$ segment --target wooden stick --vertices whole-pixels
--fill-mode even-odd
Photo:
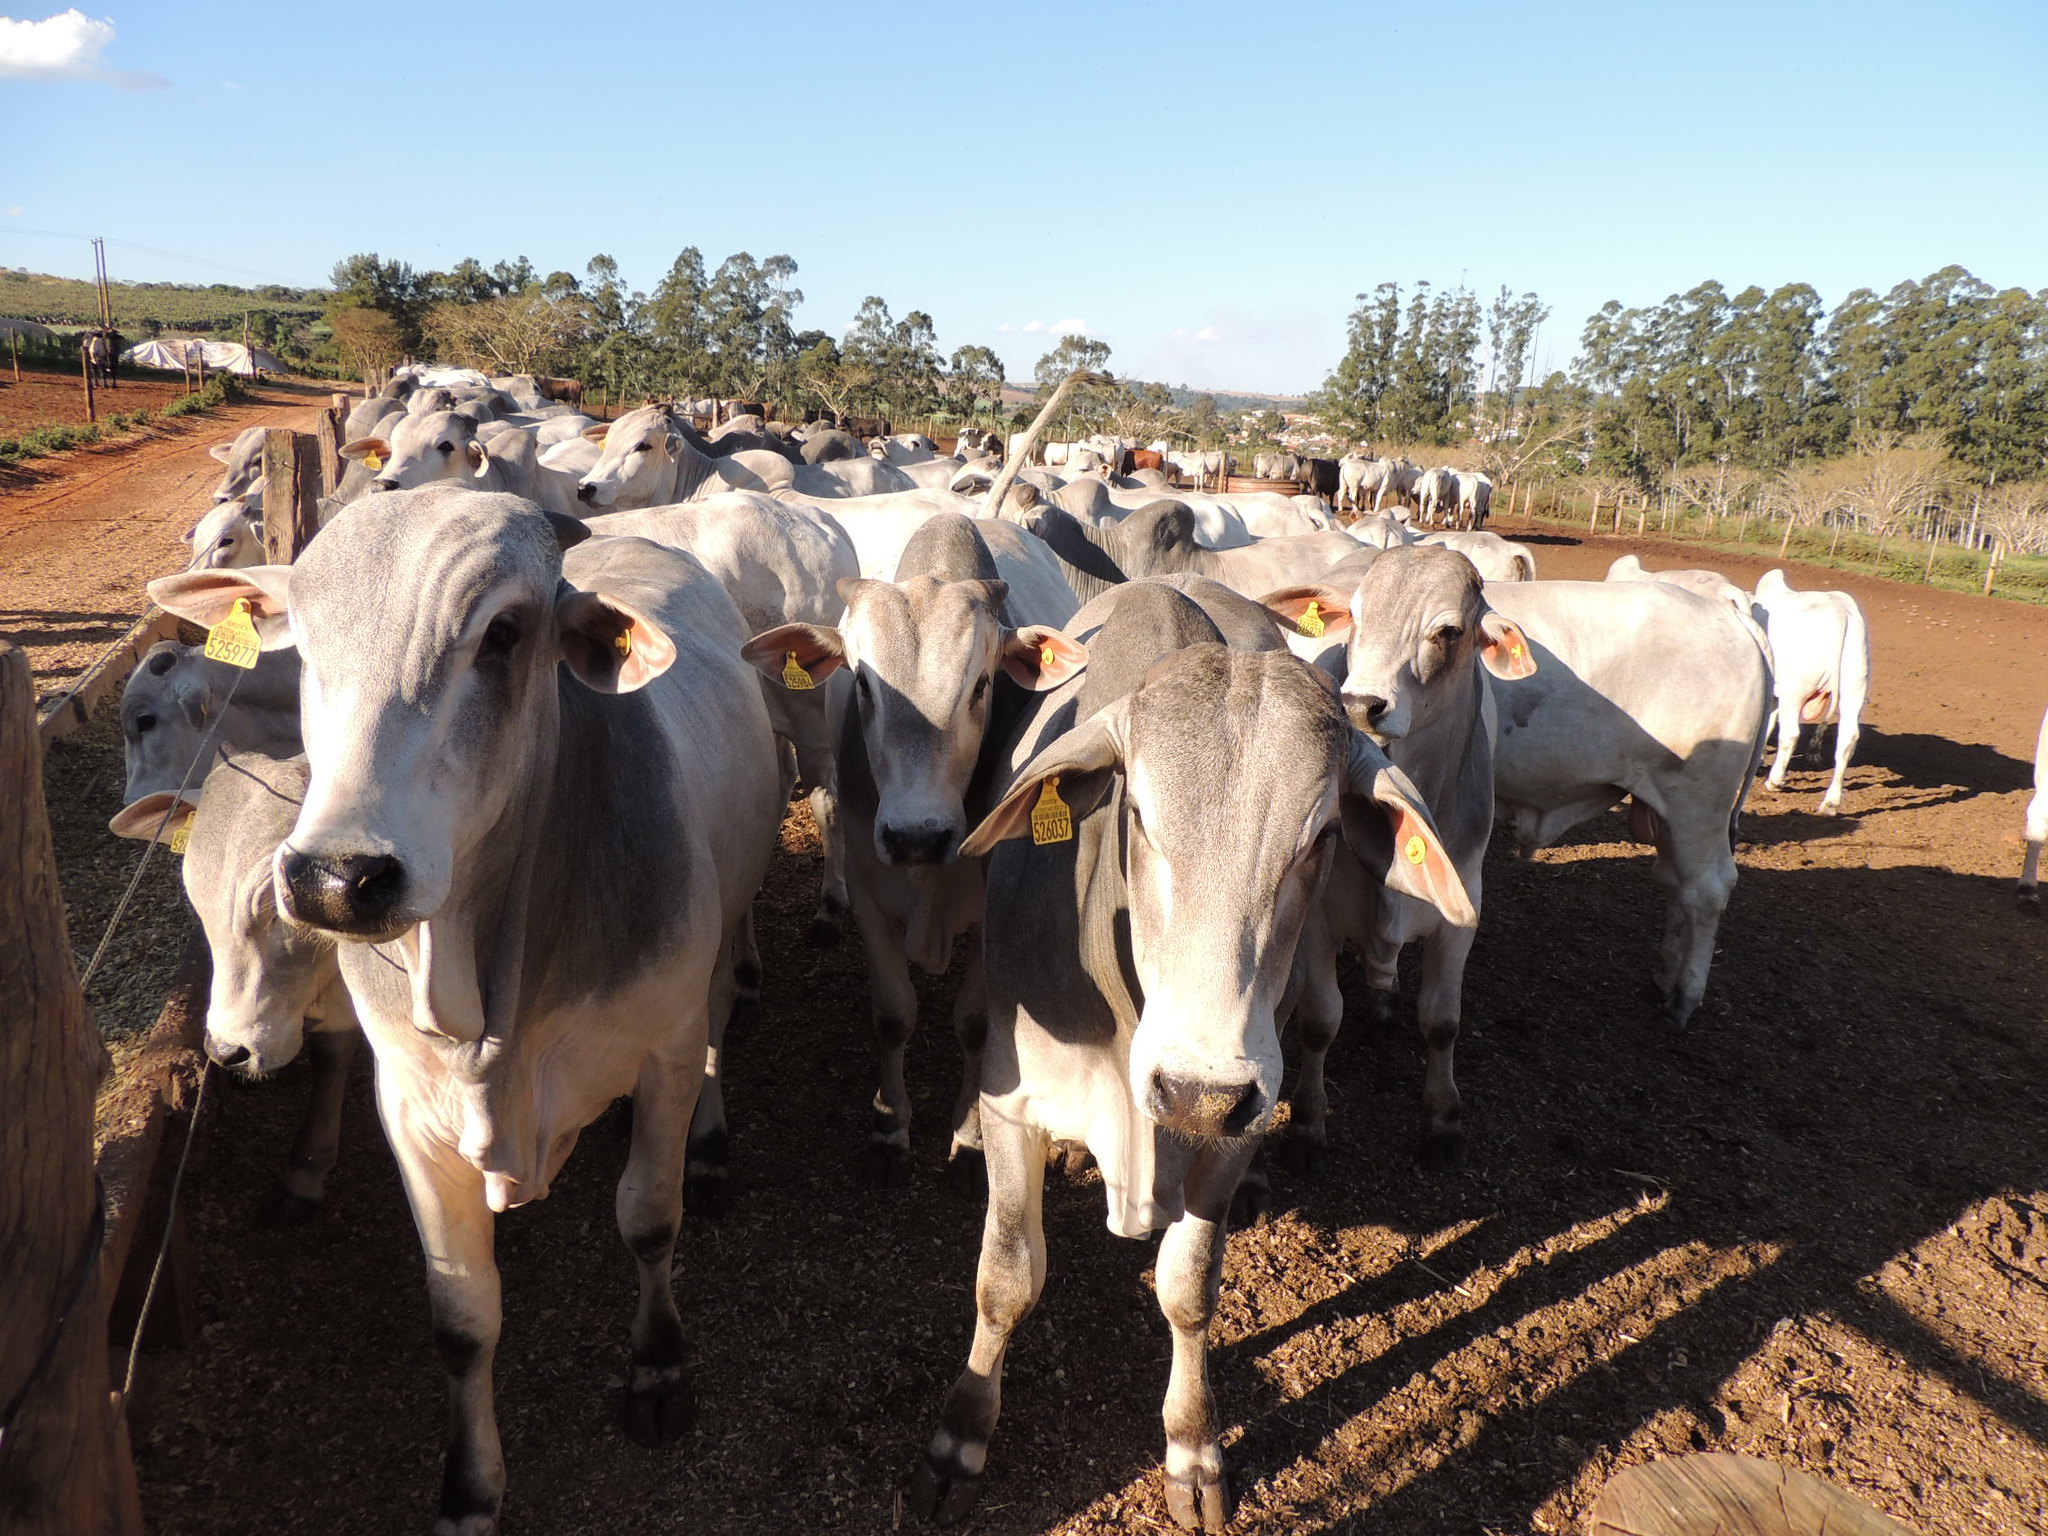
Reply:
[[[267,559],[270,564],[291,564],[317,531],[317,509],[320,496],[320,447],[314,435],[295,433],[285,427],[266,430],[264,454],[264,525]]]
[[[26,652],[0,641],[0,1019],[0,1123],[14,1130],[0,1139],[0,1322],[0,1405],[23,1395],[0,1444],[0,1486],[7,1488],[8,1530],[25,1536],[105,1530],[115,1478],[100,1240],[104,1224],[94,1179],[94,1093],[106,1056],[76,978],[46,811],[32,678]]]

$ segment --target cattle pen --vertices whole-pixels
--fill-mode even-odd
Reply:
[[[1851,584],[1872,612],[1880,693],[1842,819],[1812,814],[1824,774],[1802,766],[1784,796],[1752,796],[1736,892],[1704,1010],[1686,1035],[1659,1033],[1638,991],[1656,935],[1648,858],[1616,816],[1527,861],[1495,850],[1461,1064],[1475,1158],[1466,1174],[1425,1174],[1410,1160],[1420,1049],[1352,1011],[1333,1057],[1333,1171],[1320,1183],[1278,1170],[1274,1214],[1232,1238],[1212,1358],[1247,1531],[1584,1531],[1615,1472],[1685,1451],[1741,1451],[1827,1478],[1924,1533],[2029,1532],[2048,1524],[2048,1210],[2038,1096],[2048,998],[2040,928],[2011,911],[2010,887],[2048,616],[2026,607],[1793,569],[1802,585]],[[310,1227],[260,1229],[252,1214],[303,1102],[303,1068],[257,1084],[205,1066],[197,1045],[205,974],[194,957],[100,1101],[99,1200],[85,1115],[94,1039],[62,966],[14,959],[94,948],[99,931],[52,937],[52,871],[69,885],[84,826],[119,806],[105,722],[124,670],[170,621],[146,618],[58,705],[33,714],[19,653],[0,651],[0,747],[10,985],[33,975],[53,1002],[7,1006],[58,1033],[6,1042],[73,1075],[61,1094],[7,1058],[5,1114],[63,1118],[68,1178],[41,1185],[37,1244],[0,1243],[0,1261],[42,1265],[0,1327],[0,1400],[72,1386],[74,1507],[136,1531],[426,1528],[441,1402],[411,1223],[359,1069],[330,1207]],[[969,1326],[980,1206],[947,1188],[943,1136],[919,1142],[910,1190],[864,1187],[866,987],[856,948],[814,951],[805,938],[819,862],[814,828],[794,806],[760,906],[764,1010],[730,1045],[736,1209],[686,1224],[678,1287],[700,1407],[695,1428],[670,1447],[635,1447],[609,1422],[622,1382],[624,1265],[609,1208],[625,1145],[614,1117],[591,1128],[551,1198],[500,1226],[507,1293],[503,1423],[519,1529],[859,1532],[913,1526],[900,1494]],[[1013,1354],[1004,1427],[974,1531],[1094,1533],[1162,1527],[1155,1395],[1169,1340],[1142,1284],[1153,1248],[1104,1238],[1100,1181],[1081,1169],[1046,1188],[1052,1282]],[[962,974],[919,980],[926,1027],[910,1051],[910,1088],[922,1126],[942,1126],[959,1068],[941,1021]],[[1688,557],[1655,539],[1513,526],[1552,577],[1593,577],[1623,551],[1669,566]],[[322,482],[320,433],[273,438],[274,505],[299,506]],[[108,1400],[150,1271],[160,1275],[127,1415]],[[40,761],[87,814],[39,835]],[[0,1473],[35,1445],[26,1429],[0,1443]]]

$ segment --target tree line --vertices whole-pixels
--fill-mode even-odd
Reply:
[[[2038,479],[2048,467],[2048,290],[1994,289],[1957,265],[1879,292],[1859,287],[1829,312],[1811,285],[1751,286],[1733,294],[1713,280],[1640,309],[1610,301],[1584,322],[1574,363],[1538,383],[1531,377],[1534,340],[1549,311],[1536,296],[1503,290],[1485,307],[1464,288],[1436,293],[1424,282],[1405,298],[1393,282],[1358,296],[1343,356],[1308,405],[1337,436],[1443,445],[1474,438],[1487,456],[1560,474],[1592,475],[1657,490],[1710,469],[1721,478],[1768,479],[1817,462],[1905,446],[1944,459],[1954,473],[1981,486]]]

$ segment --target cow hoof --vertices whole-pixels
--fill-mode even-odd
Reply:
[[[1221,1533],[1226,1529],[1230,1516],[1230,1500],[1226,1483],[1221,1475],[1211,1478],[1198,1473],[1192,1478],[1184,1480],[1167,1472],[1164,1479],[1167,1510],[1176,1525],[1186,1530],[1198,1530],[1208,1533]]]
[[[909,1502],[914,1513],[920,1518],[941,1525],[953,1524],[967,1515],[978,1500],[981,1490],[981,1477],[953,1467],[940,1465],[928,1454],[920,1463],[913,1477],[909,1493]]]
[[[2024,914],[2037,917],[2041,915],[2042,907],[2038,887],[2027,887],[2019,890],[2016,897],[2017,910]]]
[[[963,1146],[956,1148],[948,1164],[947,1175],[949,1186],[960,1196],[971,1201],[985,1200],[987,1189],[987,1169],[985,1153],[979,1148]]]
[[[1461,1170],[1469,1165],[1469,1153],[1466,1135],[1461,1127],[1447,1126],[1426,1130],[1422,1142],[1422,1159],[1426,1168],[1433,1172],[1445,1172]]]
[[[1685,1003],[1682,999],[1673,999],[1667,1005],[1662,1016],[1662,1021],[1668,1031],[1675,1033],[1682,1033],[1688,1030],[1690,1021],[1697,1005]]]
[[[1398,993],[1371,987],[1367,994],[1366,1010],[1368,1022],[1383,1034],[1397,1034],[1400,1027],[1400,1010]]]
[[[730,1169],[718,1164],[700,1164],[687,1167],[684,1182],[684,1208],[690,1216],[710,1220],[720,1220],[730,1214],[733,1204]]]
[[[296,1195],[280,1184],[270,1189],[259,1206],[256,1220],[259,1227],[270,1230],[286,1230],[306,1226],[318,1218],[323,1208],[322,1200]]]
[[[694,1394],[682,1367],[634,1367],[624,1406],[624,1427],[630,1439],[645,1447],[675,1440],[685,1432],[694,1416]]]
[[[1322,1139],[1298,1132],[1291,1131],[1277,1140],[1275,1155],[1280,1164],[1292,1174],[1313,1181],[1323,1180],[1329,1173],[1329,1158],[1326,1144]]]
[[[890,1143],[876,1142],[870,1144],[863,1153],[863,1179],[871,1187],[885,1189],[904,1189],[910,1187],[912,1180],[911,1160],[907,1149]]]
[[[433,1527],[433,1536],[498,1536],[500,1526],[495,1514],[474,1512],[457,1516],[445,1514],[438,1516]]]

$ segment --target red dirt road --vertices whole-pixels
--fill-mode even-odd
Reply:
[[[310,431],[317,409],[329,402],[327,388],[265,383],[249,399],[196,416],[153,425],[103,444],[0,471],[0,633],[28,649],[42,698],[58,693],[147,609],[146,580],[184,568],[189,553],[181,538],[208,505],[221,468],[207,450],[250,425],[287,426]]]

